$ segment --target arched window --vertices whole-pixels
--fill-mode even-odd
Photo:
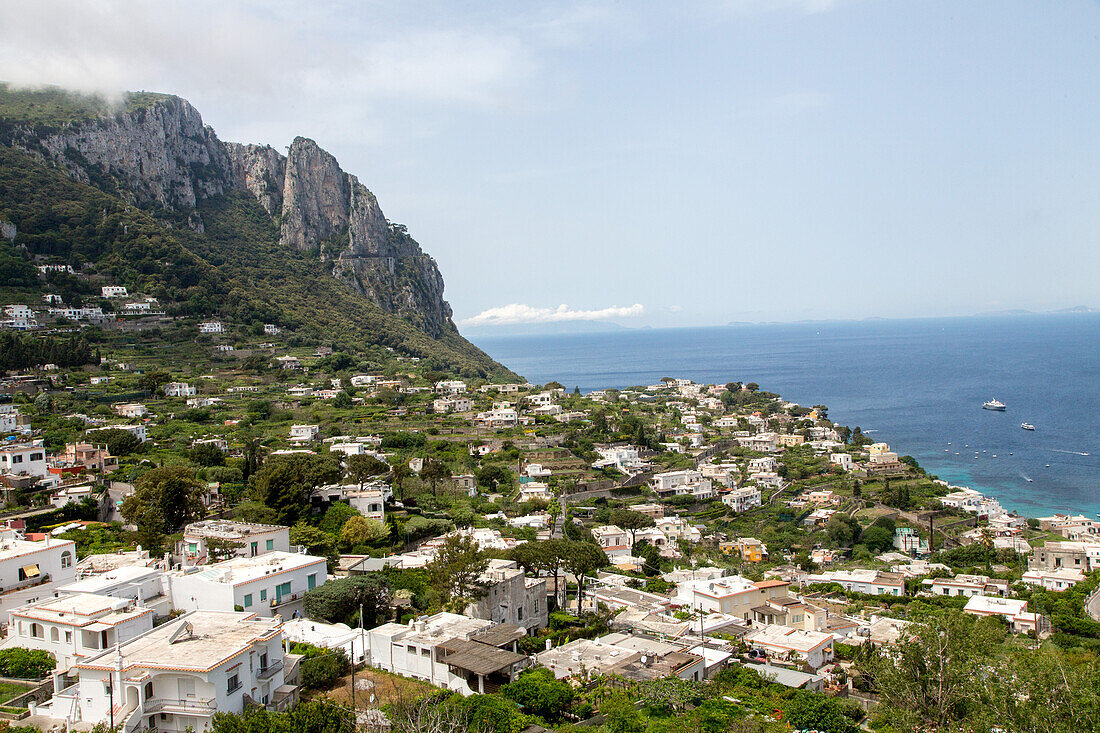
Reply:
[[[61,568],[67,568],[72,566],[72,556],[69,550],[65,550],[61,555]]]
[[[37,623],[32,623],[30,629],[30,633],[31,637],[36,638],[44,638],[44,630],[42,625]]]
[[[50,637],[51,641],[55,642],[59,641],[59,632],[57,627],[52,627],[50,633]]]

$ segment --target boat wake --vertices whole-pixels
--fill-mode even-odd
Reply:
[[[1088,452],[1074,451],[1070,450],[1056,449],[1048,449],[1054,452],[1076,455],[1081,456],[1089,456],[1092,455]]]
[[[1020,475],[1026,482],[1033,482],[1033,479],[1021,472]]]

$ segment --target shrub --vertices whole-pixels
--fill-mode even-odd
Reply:
[[[27,679],[39,679],[48,675],[53,671],[56,665],[56,661],[52,653],[42,650],[33,650],[17,647],[11,647],[4,649],[0,649],[0,676]]]

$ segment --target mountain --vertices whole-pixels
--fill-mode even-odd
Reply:
[[[401,225],[387,221],[375,196],[312,139],[296,137],[285,156],[270,146],[222,142],[189,102],[173,95],[130,93],[118,103],[56,89],[25,91],[0,85],[0,234],[0,272],[24,259],[36,264],[70,264],[76,270],[160,298],[174,315],[218,316],[246,324],[273,322],[292,329],[306,339],[347,342],[347,347],[379,345],[438,362],[437,367],[473,376],[511,374],[457,333],[438,266]],[[79,294],[82,283],[61,283]]]

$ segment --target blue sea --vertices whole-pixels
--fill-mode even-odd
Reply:
[[[862,429],[951,483],[968,486],[999,498],[1005,507],[1033,517],[1066,510],[1094,516],[1100,511],[1100,316],[1092,314],[1044,315],[735,326],[714,328],[625,330],[599,334],[526,336],[476,339],[477,346],[536,384],[555,380],[583,391],[651,384],[666,376],[689,378],[701,383],[752,382],[802,405],[826,404],[833,421]],[[982,402],[995,398],[1008,405],[1004,413],[980,409]],[[1023,420],[1036,425],[1034,433],[1020,429]]]

